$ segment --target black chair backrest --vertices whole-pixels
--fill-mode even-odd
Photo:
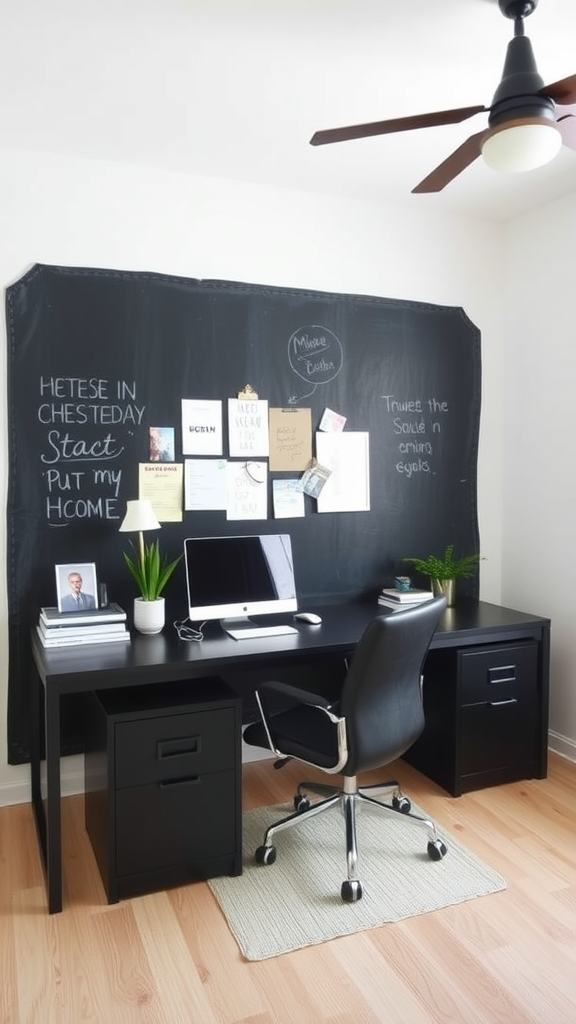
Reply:
[[[421,689],[421,676],[424,662],[430,643],[446,605],[446,599],[442,596],[412,608],[377,617],[369,623],[356,649],[342,687],[340,710],[347,722],[348,759],[343,774],[349,776],[390,763],[405,752],[423,731],[424,723]]]

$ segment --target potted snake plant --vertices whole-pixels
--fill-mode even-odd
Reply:
[[[165,617],[164,598],[161,594],[181,559],[182,555],[170,562],[161,554],[158,538],[149,544],[144,543],[140,536],[142,542],[137,552],[135,548],[133,555],[123,551],[124,561],[138,588],[140,596],[134,601],[134,625],[139,632],[151,634],[160,632],[164,625]]]

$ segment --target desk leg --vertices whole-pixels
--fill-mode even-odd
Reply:
[[[37,674],[34,670],[31,674],[30,707],[30,727],[31,800],[39,844],[45,870],[49,913],[59,913],[62,909],[61,801],[60,766],[60,694],[48,695]],[[40,744],[40,710],[42,693],[44,697],[46,761],[46,805],[42,794]]]
[[[60,695],[45,692],[46,785],[47,806],[46,821],[46,864],[49,913],[59,913],[62,909],[62,855],[61,832],[61,790],[60,767]]]
[[[47,853],[46,848],[46,816],[42,797],[41,778],[40,737],[40,710],[43,687],[39,677],[33,668],[30,679],[30,761],[31,783],[31,799],[38,840],[44,868],[46,868]]]

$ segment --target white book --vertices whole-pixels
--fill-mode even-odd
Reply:
[[[54,638],[52,639],[67,637],[97,636],[101,634],[106,634],[118,632],[123,634],[126,630],[124,621],[99,623],[88,625],[79,624],[70,626],[55,625],[46,625],[45,621],[41,618],[38,625],[41,633],[47,639]]]
[[[397,603],[406,604],[419,603],[423,600],[430,599],[434,596],[433,591],[429,589],[424,589],[412,588],[408,591],[401,591],[395,588],[383,588],[381,592],[381,596],[386,599],[393,601]]]
[[[419,604],[426,603],[434,598],[432,594],[430,596],[422,598],[416,601],[402,603],[380,596],[378,599],[378,605],[390,609],[394,612],[406,610],[412,607],[417,607]]]
[[[42,607],[40,613],[40,619],[48,626],[84,626],[92,624],[100,624],[110,622],[122,622],[126,620],[126,613],[118,604],[110,604],[107,608],[67,613],[60,613],[57,608],[49,607]]]
[[[66,637],[62,637],[48,638],[42,634],[39,626],[37,626],[37,632],[42,646],[47,649],[51,649],[118,642],[125,642],[130,640],[130,633],[126,630],[123,632],[117,632],[105,634],[100,634],[96,636]]]

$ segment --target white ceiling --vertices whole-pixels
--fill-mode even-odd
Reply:
[[[513,22],[503,17],[495,0],[91,0],[0,0],[0,118],[2,146],[150,165],[185,172],[351,196],[428,210],[465,212],[501,221],[576,190],[576,152],[564,148],[551,166],[513,177],[491,171],[479,159],[440,194],[412,196],[410,189],[470,135],[486,126],[487,114],[480,114],[461,124],[313,148],[308,141],[315,130],[468,105],[489,104],[500,79],[507,44],[513,33]],[[576,72],[576,0],[542,0],[525,24],[546,85]]]

